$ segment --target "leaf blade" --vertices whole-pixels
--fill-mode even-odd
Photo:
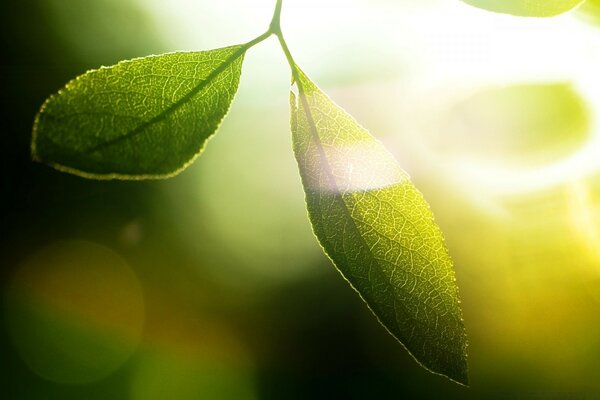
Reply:
[[[466,338],[451,261],[441,234],[425,201],[388,151],[343,110],[336,105],[299,70],[295,81],[299,87],[299,95],[291,94],[291,118],[293,146],[305,191],[307,208],[313,231],[325,252],[342,275],[358,293],[383,325],[413,356],[426,369],[446,376],[460,383],[467,384]],[[423,254],[421,247],[430,253]]]
[[[208,51],[164,54],[125,61],[112,66],[90,71],[76,78],[45,102],[35,120],[32,138],[32,156],[35,160],[47,163],[57,169],[89,178],[102,179],[159,179],[175,175],[187,167],[201,152],[206,142],[215,132],[228,111],[238,87],[246,46],[238,45]]]
[[[527,17],[551,17],[559,15],[568,11],[574,8],[586,0],[462,0],[466,3],[479,8],[494,12]]]

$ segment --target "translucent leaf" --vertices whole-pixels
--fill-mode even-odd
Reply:
[[[522,84],[482,89],[453,106],[450,120],[436,133],[435,143],[444,154],[453,153],[458,157],[465,155],[505,166],[534,167],[552,162],[577,151],[590,137],[591,116],[586,103],[572,85],[564,83],[550,84]]]
[[[585,21],[600,28],[600,0],[586,0],[582,5],[577,11],[579,16]]]
[[[490,11],[528,17],[548,17],[555,16],[570,10],[583,2],[585,0],[462,0],[466,3]]]
[[[182,53],[174,53],[135,59],[88,72],[73,80],[45,102],[36,118],[33,131],[32,152],[34,159],[47,163],[58,169],[87,177],[109,179],[113,178],[126,179],[161,178],[176,174],[186,167],[201,151],[206,141],[216,130],[227,113],[238,86],[246,46],[234,46],[209,51]]]
[[[316,237],[337,268],[368,305],[388,331],[405,346],[421,365],[432,371],[446,376],[460,383],[467,384],[466,338],[452,263],[440,231],[434,221],[428,205],[390,153],[349,115],[335,104],[302,73],[297,73],[298,94],[291,93],[291,124],[294,150],[305,190],[308,212]]]

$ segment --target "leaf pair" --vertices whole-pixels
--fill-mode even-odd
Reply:
[[[385,148],[313,84],[295,64],[291,63],[299,94],[291,94],[291,119],[293,146],[304,186],[308,211],[315,235],[335,265],[391,334],[398,339],[424,367],[462,383],[467,384],[466,340],[452,264],[442,237],[427,204],[391,155]],[[180,172],[199,154],[226,114],[237,90],[245,52],[256,40],[248,44],[201,52],[176,53],[137,59],[89,72],[72,81],[44,104],[35,121],[32,146],[33,157],[58,169],[90,178],[111,179],[165,178]]]

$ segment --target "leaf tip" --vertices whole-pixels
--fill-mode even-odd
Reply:
[[[461,385],[466,387],[470,387],[469,377],[468,374],[468,370],[466,366],[466,359],[465,362],[465,368],[450,376],[448,376],[449,379]]]
[[[468,344],[465,343],[465,350],[461,356],[460,354],[460,358],[455,360],[453,368],[451,368],[443,372],[443,375],[447,377],[450,380],[458,384],[466,387],[470,387],[469,377],[468,372],[468,365],[466,347]]]
[[[465,351],[460,355],[455,353],[453,356],[446,358],[444,363],[435,365],[418,358],[409,349],[409,352],[421,367],[434,374],[442,376],[454,383],[458,384],[465,387],[470,387],[470,384],[468,370],[468,358],[466,350],[467,343],[465,345]]]

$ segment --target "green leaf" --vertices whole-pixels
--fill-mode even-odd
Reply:
[[[586,0],[584,4],[580,7],[579,7],[577,11],[579,16],[585,21],[597,27],[600,27],[600,0]]]
[[[588,105],[570,83],[554,83],[548,84],[528,83],[507,86],[484,88],[455,104],[452,108],[451,116],[446,125],[433,140],[444,149],[445,154],[454,152],[457,158],[467,153],[488,163],[495,163],[504,167],[535,168],[555,161],[571,154],[582,147],[590,137],[592,121]]]
[[[585,0],[463,0],[465,3],[490,11],[528,17],[550,17],[558,15],[570,10],[582,3]]]
[[[298,69],[296,76],[299,94],[291,94],[291,125],[294,151],[304,186],[309,217],[315,234],[327,254],[344,277],[360,295],[380,321],[395,338],[401,342],[422,366],[433,372],[442,374],[460,383],[467,384],[466,338],[452,263],[440,231],[434,221],[428,205],[390,153],[349,115],[335,104]]]
[[[209,51],[182,53],[173,53],[130,60],[88,72],[69,82],[65,87],[46,101],[36,118],[33,131],[32,154],[35,160],[45,162],[60,170],[91,178],[112,179],[135,179],[162,178],[178,174],[198,156],[207,140],[217,129],[228,110],[237,90],[246,46],[233,46]]]

